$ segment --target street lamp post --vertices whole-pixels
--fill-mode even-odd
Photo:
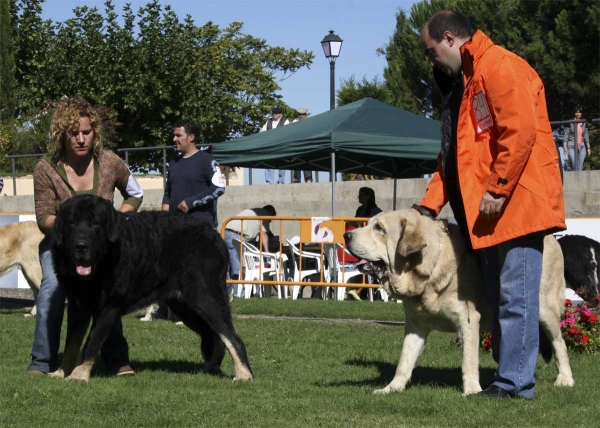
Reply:
[[[335,35],[333,30],[330,30],[328,35],[324,37],[321,43],[325,56],[330,61],[330,110],[335,109],[335,62],[340,53],[343,41],[339,36]],[[332,184],[332,216],[335,216],[335,178],[336,174],[335,159],[335,152],[332,151],[331,158],[331,167],[330,180]]]
[[[325,57],[329,60],[330,64],[330,110],[335,109],[335,62],[340,53],[343,41],[340,37],[335,34],[333,30],[330,30],[328,35],[325,36],[321,42]]]

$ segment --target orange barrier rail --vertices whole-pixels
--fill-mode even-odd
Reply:
[[[226,219],[220,233],[225,240],[227,229],[236,237],[233,241],[238,254],[240,265],[239,279],[228,279],[227,284],[238,284],[252,288],[257,288],[261,296],[261,287],[272,286],[277,288],[280,298],[287,295],[287,287],[292,287],[292,298],[296,299],[301,286],[326,287],[326,294],[332,288],[338,300],[342,300],[346,287],[380,289],[380,284],[372,283],[370,278],[353,269],[345,259],[353,257],[347,252],[343,236],[348,222],[363,226],[369,218],[339,217],[262,216],[237,216]],[[279,244],[270,250],[264,248],[260,238],[257,247],[250,246],[244,236],[244,231],[255,230],[272,230],[269,226],[274,222],[279,222]],[[360,276],[360,281],[350,283],[346,282],[354,276]],[[299,233],[290,233],[292,229]],[[312,263],[312,268],[305,265]]]

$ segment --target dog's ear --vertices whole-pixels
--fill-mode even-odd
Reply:
[[[112,243],[116,243],[119,238],[121,226],[121,219],[118,212],[114,207],[112,203],[104,199],[106,210],[107,218],[106,227],[107,239]]]
[[[63,243],[62,229],[63,225],[63,215],[56,215],[55,222],[49,234],[50,240],[57,246],[61,246]]]
[[[423,234],[418,226],[418,220],[412,216],[401,218],[402,232],[397,244],[396,252],[402,256],[407,257],[412,254],[417,253],[427,246],[424,235]]]
[[[60,204],[57,215],[55,219],[54,225],[49,235],[51,241],[57,246],[63,245],[63,238],[64,218],[66,214],[65,211],[65,207],[69,205],[69,200],[68,200]]]

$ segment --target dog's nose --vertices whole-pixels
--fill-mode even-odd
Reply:
[[[352,236],[351,232],[347,232],[343,234],[344,238],[344,239],[346,243],[349,243],[351,240]]]
[[[88,249],[89,248],[87,243],[82,241],[80,241],[76,243],[75,247],[78,252],[86,252]]]

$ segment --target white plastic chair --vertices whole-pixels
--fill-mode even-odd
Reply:
[[[301,282],[311,275],[321,273],[321,255],[319,254],[306,251],[301,251],[297,245],[300,243],[300,239],[297,235],[292,238],[286,240],[292,252],[292,257],[294,265],[294,273],[293,280],[296,282]],[[300,290],[300,285],[294,285],[292,288],[292,299],[296,301]],[[315,264],[315,269],[302,269],[305,260],[308,260]],[[328,282],[328,272],[324,272],[324,280]]]
[[[245,256],[251,256],[254,262],[254,268],[250,270],[251,272],[252,280],[257,280],[262,279],[261,273],[268,273],[270,277],[274,277],[279,282],[277,285],[278,298],[282,299],[282,287],[280,283],[282,279],[282,269],[280,268],[282,263],[287,260],[287,256],[284,254],[261,251],[255,246],[246,242],[242,241]],[[263,284],[255,288],[261,298],[263,295],[264,289]],[[283,297],[287,299],[287,290],[283,286]],[[271,267],[264,267],[268,263]],[[263,266],[261,271],[260,265]]]
[[[343,259],[339,261],[337,250],[339,247],[346,255],[352,256],[343,245],[336,243],[335,245],[327,244],[326,254],[328,263],[330,267],[330,282],[347,283],[352,277],[363,274],[359,271],[351,266],[354,264],[346,262],[344,265]],[[339,301],[343,301],[345,297],[346,287],[335,287],[335,299]],[[324,298],[328,297],[329,288],[331,287],[325,287]]]
[[[240,279],[251,281],[257,281],[262,279],[261,273],[267,273],[271,276],[276,275],[276,270],[277,264],[275,255],[270,253],[262,252],[262,254],[252,245],[234,238],[231,242],[238,253],[238,257],[242,253]],[[241,297],[250,298],[253,291],[262,297],[263,293],[263,289],[262,285],[256,284],[238,284],[238,290],[237,297]],[[264,262],[268,260],[271,264],[271,268],[264,267]],[[263,267],[261,269],[261,263]]]

